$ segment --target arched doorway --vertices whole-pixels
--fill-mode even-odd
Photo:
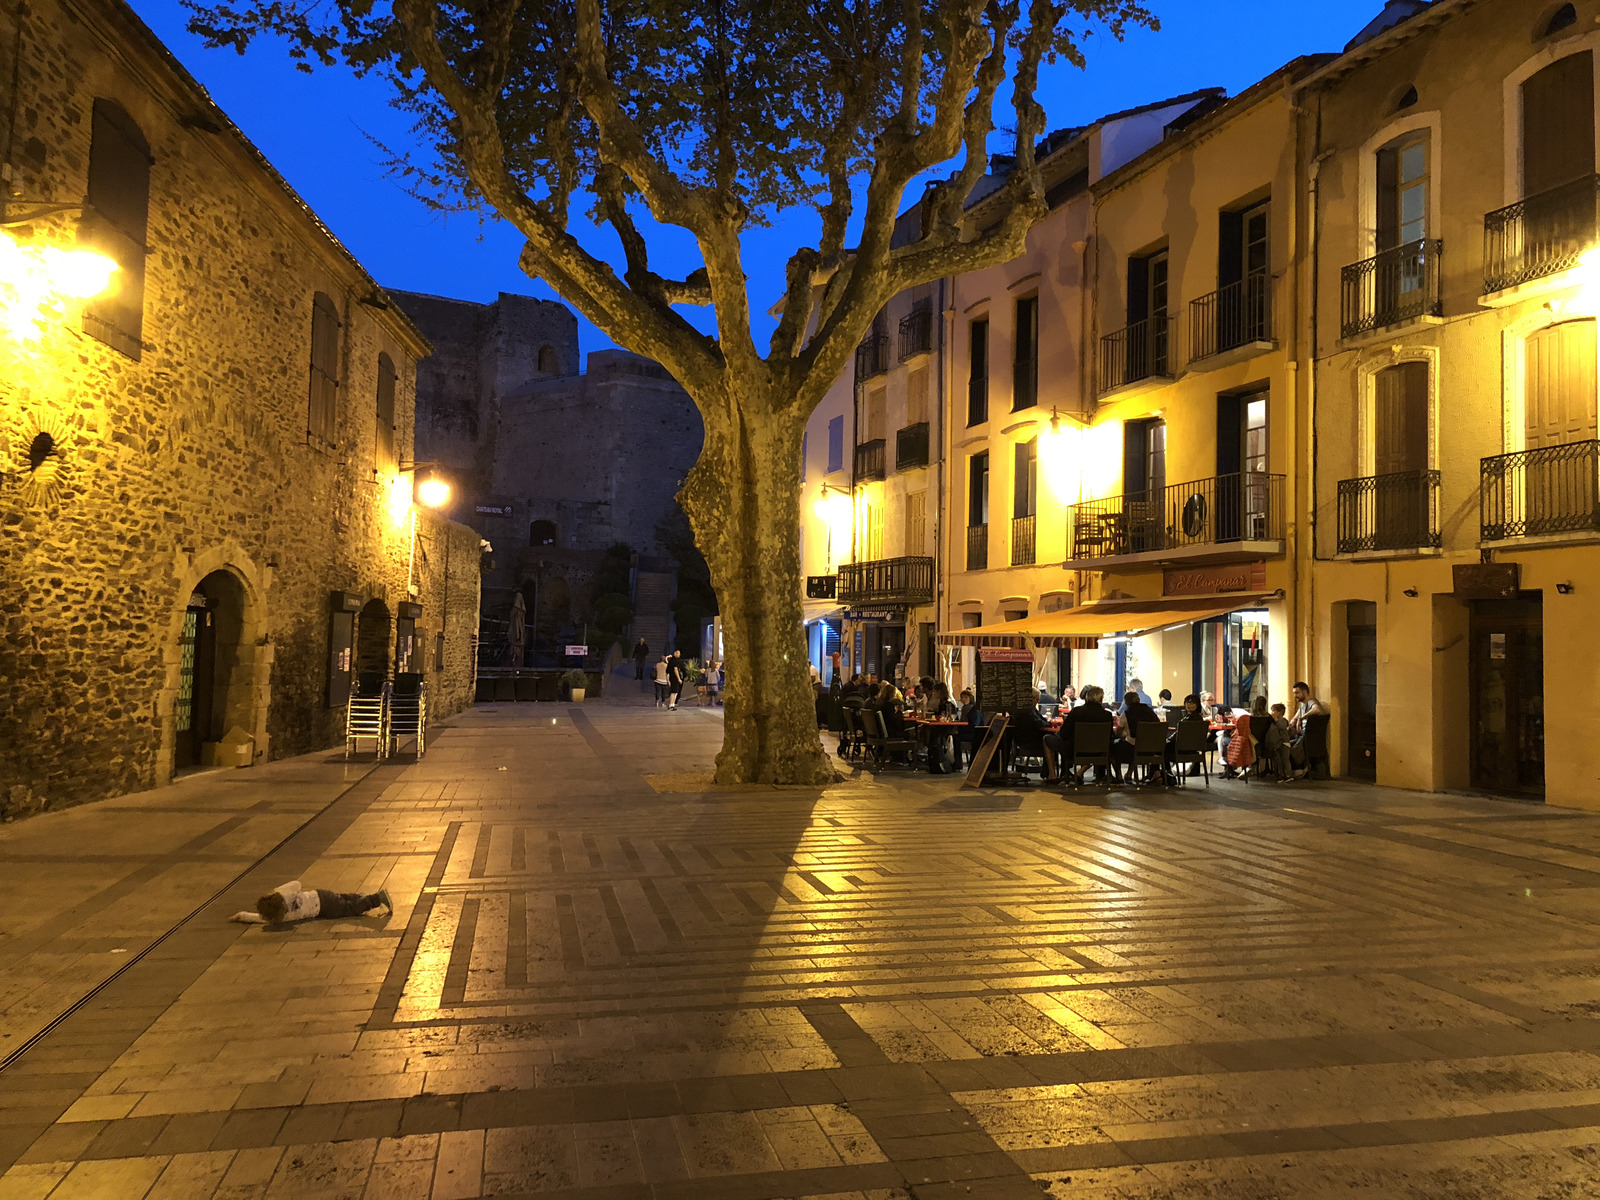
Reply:
[[[385,603],[379,599],[373,599],[364,606],[359,614],[356,637],[355,658],[357,695],[374,695],[381,690],[388,677],[392,629],[390,613]]]
[[[179,770],[206,762],[206,744],[220,741],[234,725],[249,726],[248,711],[253,703],[242,675],[240,646],[244,620],[245,592],[239,580],[230,571],[218,570],[204,577],[188,598],[180,631],[180,666],[175,711],[176,740],[173,765]]]

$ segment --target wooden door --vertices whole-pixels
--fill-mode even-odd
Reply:
[[[1347,712],[1347,776],[1371,782],[1376,780],[1377,629],[1375,603],[1363,602],[1348,605],[1347,615],[1348,641]]]
[[[1375,381],[1374,416],[1374,494],[1375,546],[1380,549],[1413,548],[1422,545],[1429,531],[1428,446],[1428,364],[1408,361],[1380,371]]]
[[[186,610],[180,636],[180,669],[178,693],[175,704],[175,727],[174,768],[183,769],[201,763],[203,743],[214,740],[213,713],[215,662],[215,628],[213,615],[201,594],[197,593]]]
[[[1596,439],[1597,371],[1596,320],[1584,319],[1549,326],[1528,337],[1526,344],[1525,430],[1527,457],[1523,499],[1527,534],[1533,535],[1589,526],[1597,507],[1595,458],[1592,451],[1574,445]]]
[[[1509,601],[1478,601],[1473,604],[1470,628],[1470,679],[1472,783],[1477,788],[1510,795],[1537,796],[1544,792],[1544,727],[1542,601],[1538,598]]]

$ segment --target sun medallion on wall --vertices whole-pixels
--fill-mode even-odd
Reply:
[[[23,504],[30,506],[44,506],[53,504],[61,498],[65,480],[71,431],[65,420],[53,414],[24,413],[20,440],[13,449],[12,474],[19,482],[19,496]]]

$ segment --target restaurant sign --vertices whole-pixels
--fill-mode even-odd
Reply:
[[[845,620],[865,621],[895,621],[903,619],[901,614],[891,609],[847,609],[842,616]]]
[[[1024,663],[1033,664],[1033,654],[1029,650],[1009,647],[978,647],[979,661],[985,663],[1001,662]]]
[[[1452,568],[1453,596],[1460,600],[1516,599],[1519,594],[1519,563],[1500,563],[1454,564]]]
[[[1166,569],[1163,576],[1163,596],[1211,595],[1238,592],[1261,591],[1265,589],[1265,560],[1255,560],[1250,562]]]

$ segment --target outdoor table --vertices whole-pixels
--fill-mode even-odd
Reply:
[[[959,720],[941,719],[929,719],[922,717],[913,717],[907,716],[907,723],[928,730],[943,730],[950,731],[939,735],[929,733],[929,743],[936,736],[953,739],[955,730],[967,728],[967,722]]]

